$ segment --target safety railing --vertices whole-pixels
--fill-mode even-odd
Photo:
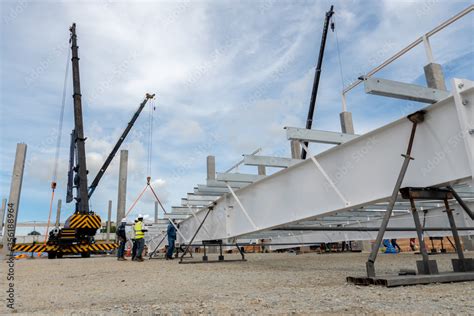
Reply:
[[[379,65],[368,72],[364,77],[370,77],[384,68],[402,56],[421,43],[423,43],[428,62],[433,64],[434,60],[431,47],[429,40],[429,38],[444,29],[448,26],[457,21],[471,12],[474,11],[474,5],[471,5],[468,7],[449,19],[445,21],[430,31],[421,36],[404,48],[389,58]],[[362,79],[358,79],[342,90],[342,100],[343,112],[347,111],[346,94],[364,81]]]

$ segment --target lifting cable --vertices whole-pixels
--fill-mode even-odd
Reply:
[[[135,207],[147,189],[148,188],[150,189],[155,199],[158,203],[165,215],[170,214],[165,209],[161,201],[155,191],[151,185],[151,178],[152,164],[153,142],[153,135],[154,113],[156,106],[153,98],[150,102],[148,120],[148,125],[149,129],[148,133],[147,156],[147,161],[146,170],[147,176],[146,178],[147,182],[145,186],[138,196],[134,201],[130,207],[125,215],[126,218]],[[186,239],[179,231],[175,224],[168,218],[169,222],[176,228],[178,232],[184,240]]]
[[[149,115],[148,119],[149,131],[148,138],[147,159],[147,176],[150,177],[151,172],[152,158],[153,138],[153,131],[154,115],[155,107],[154,100],[152,99],[149,106]]]
[[[337,29],[335,26],[336,21],[335,20],[335,15],[338,13],[336,13],[330,18],[332,19],[331,24],[331,28],[332,30],[335,34],[336,40],[336,44],[338,56],[338,61],[340,74],[341,86],[341,91],[345,90],[344,89],[344,78],[343,71],[342,60],[340,51],[340,47],[339,42]],[[344,101],[343,104],[343,111],[346,111],[345,106]]]
[[[150,188],[152,191],[159,204],[163,207],[160,200],[159,200],[150,184],[151,180],[151,173],[152,159],[153,137],[153,130],[154,116],[154,112],[156,108],[154,101],[152,98],[149,103],[148,124],[147,155],[146,172],[147,176],[146,178],[147,182],[145,186],[138,196],[134,201],[130,207],[125,215],[126,218],[134,208],[145,192],[147,188]],[[167,212],[163,209],[166,215]]]
[[[150,189],[155,199],[158,203],[166,216],[168,214],[170,213],[166,211],[161,201],[157,195],[155,191],[151,185],[150,182],[147,182],[147,183],[136,199],[134,201],[130,207],[125,215],[126,218],[134,208],[138,202],[142,197],[148,187]],[[151,177],[147,177],[147,181],[149,178]]]
[[[51,185],[52,192],[51,196],[48,220],[46,228],[44,244],[45,246],[48,238],[48,233],[51,220],[52,210],[55,192],[57,184],[57,178],[60,148],[63,124],[66,99],[67,81],[69,69],[70,50],[69,49],[67,57],[65,74],[64,78],[62,96],[62,101],[59,118],[58,124],[57,137],[55,157]],[[39,256],[42,254],[40,253],[37,255]]]
[[[338,55],[338,60],[340,73],[341,85],[341,89],[344,89],[344,78],[343,73],[342,60],[341,56],[337,30],[335,27],[335,15],[336,15],[335,13],[332,17],[332,21],[331,26],[332,29],[335,34],[336,40],[336,44]]]

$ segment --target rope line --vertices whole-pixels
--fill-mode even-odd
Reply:
[[[132,204],[131,206],[125,215],[126,218],[133,209],[137,203],[141,198],[145,191],[148,186],[148,183],[144,188],[139,195]]]
[[[149,185],[150,188],[154,196],[162,209],[164,213],[164,214],[168,214],[168,212],[166,212],[166,211],[157,195],[152,187]]]
[[[69,49],[68,52],[66,62],[66,67],[63,85],[62,97],[61,106],[58,124],[57,137],[56,147],[52,178],[51,185],[51,195],[49,211],[48,219],[46,228],[45,233],[45,237],[43,245],[46,245],[48,239],[48,235],[49,229],[51,222],[52,211],[55,193],[57,182],[57,178],[59,159],[62,132],[64,117],[65,106],[66,100],[67,81],[69,69],[70,51]],[[37,255],[40,256],[41,252]]]
[[[58,132],[56,147],[55,159],[52,180],[52,182],[56,182],[57,178],[58,167],[60,147],[61,143],[62,132],[64,116],[66,96],[67,84],[68,73],[69,71],[70,50],[68,50],[65,75],[64,79],[62,97],[62,101],[59,119],[58,125],[58,129],[57,134]]]
[[[48,220],[45,233],[45,237],[43,245],[46,245],[48,237],[48,233],[51,219],[53,203],[54,199],[55,192],[55,188],[52,188],[52,193],[50,202],[50,206]],[[37,255],[40,256],[41,254],[41,253]]]
[[[337,28],[335,26],[334,29],[336,39],[336,43],[338,55],[339,68],[340,72],[341,82],[341,90],[345,89],[344,88],[344,79],[343,72],[342,61],[341,56],[339,43],[338,36]],[[335,15],[336,15],[335,13],[332,17],[334,25],[335,25]]]
[[[147,176],[151,175],[152,158],[153,140],[153,133],[154,113],[155,106],[153,100],[151,100],[150,103],[149,110],[148,123],[149,127],[148,136],[148,146],[147,151],[148,149],[147,156]]]

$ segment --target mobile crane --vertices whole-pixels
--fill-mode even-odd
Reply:
[[[15,251],[34,252],[48,252],[48,259],[60,258],[65,254],[80,254],[84,258],[90,257],[91,253],[103,251],[112,250],[119,246],[115,243],[108,243],[96,242],[94,237],[97,231],[101,226],[101,217],[89,208],[89,200],[97,187],[102,177],[148,101],[154,98],[155,94],[147,94],[118,140],[89,187],[88,186],[85,144],[86,139],[84,135],[79,68],[79,61],[76,30],[76,26],[74,22],[69,30],[72,56],[73,97],[74,117],[74,128],[71,134],[71,141],[66,202],[69,203],[75,200],[75,212],[67,219],[63,228],[54,228],[49,234],[48,241],[44,244],[16,244],[11,248]],[[76,196],[72,197],[75,188]]]

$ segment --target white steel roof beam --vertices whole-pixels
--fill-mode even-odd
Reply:
[[[316,160],[346,200],[351,202],[350,206],[346,205],[310,159],[277,172],[234,192],[239,201],[232,195],[224,195],[217,200],[206,221],[206,226],[213,239],[238,237],[259,230],[266,230],[275,227],[321,216],[329,216],[334,213],[354,209],[388,200],[392,193],[403,159],[400,155],[406,151],[413,123],[404,117],[398,120],[317,155]],[[413,160],[404,179],[403,186],[424,187],[443,185],[450,183],[472,183],[473,174],[471,156],[474,144],[473,136],[467,133],[466,126],[471,124],[471,117],[461,125],[454,100],[452,96],[426,107],[425,121],[418,125],[412,151]],[[194,221],[185,220],[182,224],[183,229],[194,233],[197,228]],[[473,100],[474,88],[463,92],[462,99]],[[242,205],[256,226],[251,224],[242,210]],[[206,209],[195,214],[200,220],[205,216]],[[463,80],[464,86],[473,85],[469,81]],[[206,236],[198,234],[196,241],[201,240]],[[464,134],[472,137],[465,140]],[[468,103],[466,107],[472,107],[472,103]],[[458,113],[462,117],[466,114]]]
[[[327,131],[307,129],[303,128],[289,127],[285,127],[287,135],[287,140],[295,140],[307,142],[311,142],[329,144],[333,144],[338,145],[356,138],[360,135],[349,134]]]
[[[181,201],[181,206],[191,206],[204,207],[209,205],[213,202],[211,201],[204,201],[190,200],[183,198]]]
[[[234,186],[232,182],[251,183],[264,178],[265,176],[251,174],[235,173],[216,173],[216,180],[219,181],[229,182],[230,186]]]
[[[369,78],[365,78],[364,83],[366,93],[376,95],[401,99],[427,103],[434,103],[446,98],[449,96],[449,92],[442,90],[424,87],[422,86],[389,80],[371,77]]]
[[[189,193],[187,195],[187,199],[190,200],[202,201],[206,201],[211,202],[217,199],[217,197],[212,195],[200,195]]]
[[[252,155],[244,155],[244,165],[257,166],[275,167],[280,168],[286,168],[302,161],[304,161],[300,159],[296,159],[281,157],[262,156]]]
[[[187,211],[189,211],[187,207],[185,206],[172,206],[171,209],[171,213],[189,212]],[[196,208],[199,209],[201,208]]]
[[[195,195],[202,195],[213,196],[217,198],[220,196],[222,196],[225,192],[207,191],[200,191],[197,189],[195,189],[194,192]]]
[[[234,188],[238,189],[246,186],[253,181],[249,181],[241,182],[243,181],[223,180],[218,180],[220,181],[214,180],[207,180],[205,184],[209,187],[223,188],[227,188],[226,183],[224,182],[226,182],[233,188]],[[226,178],[231,178],[232,176],[230,177],[223,177]],[[218,173],[216,174],[220,174],[222,173]],[[199,184],[198,187],[199,189]]]

